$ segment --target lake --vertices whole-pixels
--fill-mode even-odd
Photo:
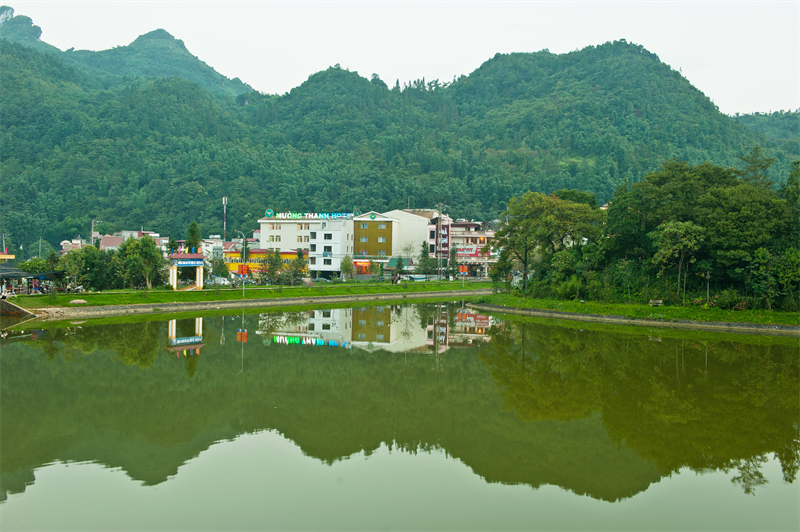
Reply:
[[[274,312],[227,311],[163,321],[127,318],[46,324],[33,322],[8,330],[0,354],[0,517],[2,530],[439,530],[552,530],[798,530],[800,497],[797,475],[800,468],[800,343],[797,338],[607,325],[484,314],[458,302]]]

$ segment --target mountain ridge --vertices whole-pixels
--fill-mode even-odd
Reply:
[[[796,143],[776,143],[719,112],[713,102],[678,73],[640,46],[620,40],[561,55],[544,52],[495,55],[469,75],[447,84],[423,79],[390,88],[376,75],[369,79],[336,65],[315,74],[283,96],[249,91],[235,96],[215,93],[174,72],[162,78],[112,77],[102,71],[106,62],[152,50],[154,43],[190,56],[182,42],[163,30],[155,30],[108,54],[86,52],[99,66],[76,63],[82,52],[48,53],[0,39],[0,64],[3,69],[0,132],[0,204],[0,229],[26,248],[41,235],[52,244],[86,231],[92,217],[104,220],[103,232],[144,225],[163,234],[180,235],[194,217],[208,233],[222,232],[220,197],[229,197],[229,224],[252,229],[265,208],[318,212],[427,207],[442,201],[458,217],[481,219],[498,218],[510,197],[531,191],[547,193],[567,187],[590,191],[605,203],[623,182],[634,183],[672,158],[736,167],[739,157],[760,143],[777,162],[769,172],[776,183],[786,179],[792,159],[799,157]]]
[[[140,36],[128,45],[98,51],[70,49],[63,51],[41,40],[42,30],[27,16],[14,14],[13,8],[1,6],[0,38],[19,43],[42,52],[54,54],[71,64],[95,75],[109,77],[105,85],[124,83],[119,77],[164,77],[177,76],[194,82],[211,92],[233,96],[254,90],[238,78],[229,79],[195,56],[187,49],[183,41],[176,38],[163,29],[157,29]]]

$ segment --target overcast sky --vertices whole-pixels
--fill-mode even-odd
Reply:
[[[337,63],[366,77],[376,72],[389,86],[424,77],[445,81],[472,71],[497,53],[532,52],[546,48],[558,54],[622,38],[645,47],[681,73],[728,114],[800,109],[800,1],[778,2],[756,1],[742,2],[619,2],[597,1],[571,2],[222,2],[146,2],[6,1],[18,15],[28,15],[43,29],[42,40],[60,48],[100,50],[130,43],[139,35],[161,27],[184,42],[190,51],[222,74],[241,79],[263,93],[283,93],[302,83],[312,74]]]

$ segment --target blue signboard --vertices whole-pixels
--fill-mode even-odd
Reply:
[[[204,259],[176,259],[172,262],[174,266],[204,266]]]
[[[194,336],[192,337],[184,337],[176,338],[171,340],[171,346],[190,345],[200,343],[204,340],[202,336]]]

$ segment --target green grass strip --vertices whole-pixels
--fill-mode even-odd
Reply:
[[[712,308],[707,310],[693,306],[668,306],[652,307],[648,305],[620,303],[607,303],[588,301],[584,303],[573,301],[523,298],[506,294],[494,294],[478,298],[475,303],[481,303],[526,309],[554,310],[564,312],[574,312],[588,314],[621,316],[623,317],[664,321],[675,320],[684,320],[698,322],[722,322],[783,325],[800,325],[800,317],[799,313],[760,310],[751,310],[737,311]]]
[[[213,288],[196,291],[124,291],[71,294],[60,294],[55,297],[45,296],[21,296],[13,298],[13,302],[21,307],[29,309],[48,307],[95,307],[121,305],[172,303],[210,303],[224,301],[231,301],[309,297],[362,295],[402,293],[419,293],[462,289],[461,281],[417,282],[412,281],[394,285],[386,283],[380,284],[359,284],[355,283],[319,284],[312,286],[282,287],[246,287],[243,298],[242,289]],[[484,282],[464,282],[463,289],[474,290],[490,288],[491,284]],[[74,300],[85,300],[86,304],[74,305],[69,303]]]

